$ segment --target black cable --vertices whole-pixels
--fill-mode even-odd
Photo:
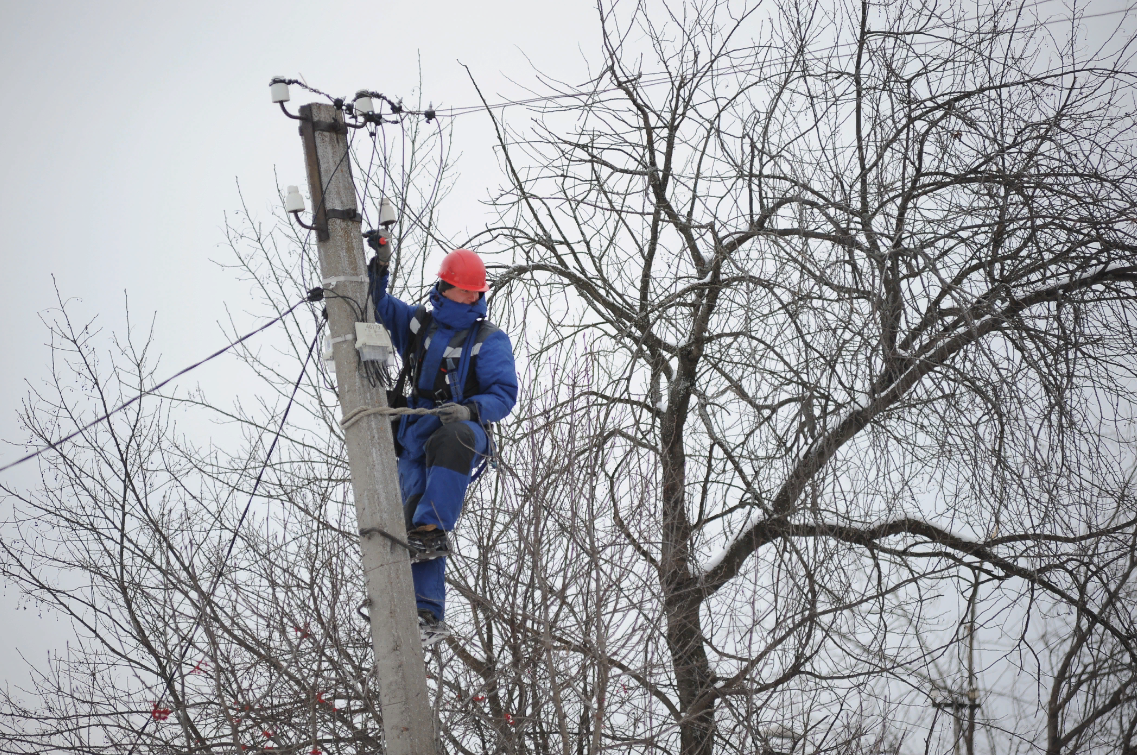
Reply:
[[[422,218],[412,210],[406,200],[406,184],[404,180],[402,203],[400,209],[400,217],[409,217],[413,223],[421,229],[426,237],[435,243],[445,251],[451,251],[456,247],[450,239],[439,237],[437,229],[433,231]],[[440,143],[440,160],[439,171],[436,178],[431,200],[433,201],[434,192],[440,184],[442,173],[442,146]],[[405,127],[401,127],[404,149],[403,163],[405,167],[405,150],[406,134]],[[442,142],[441,129],[439,125],[439,138]],[[429,212],[429,203],[426,208]]]
[[[327,93],[308,85],[304,82],[294,79],[287,79],[284,83],[294,84],[308,91],[328,99],[329,101],[334,103],[337,98]]]
[[[351,297],[340,294],[329,288],[324,288],[323,292],[324,298],[330,298],[341,299],[349,303],[352,307],[356,316],[356,321],[359,322],[365,321],[365,311],[358,301]]]
[[[445,141],[439,119],[435,119],[440,145],[440,151],[438,171],[436,177],[430,196],[425,206],[426,211],[434,215],[432,206],[440,186],[444,168],[445,148]]]
[[[153,393],[177,378],[203,365],[284,319],[302,304],[312,300],[311,295],[296,303],[283,313],[264,325],[243,336],[205,358],[183,369],[149,389],[142,392],[110,411],[76,430],[70,434],[0,468],[1,473],[50,451],[56,449],[58,445],[72,439],[98,424],[107,420],[112,416],[134,404],[142,398]]]
[[[441,117],[456,117],[491,109],[546,103],[564,99],[575,99],[620,91],[620,87],[611,87],[584,93],[580,92],[540,96],[519,100],[503,100],[495,103],[453,107],[443,110],[431,107],[423,111],[408,109],[379,93],[369,92],[371,96],[389,102],[395,116],[422,115],[428,122]],[[1134,10],[1129,7],[1097,13],[1056,18],[1018,26],[1016,31],[1023,32],[1032,31],[1052,25],[1130,13]],[[641,86],[650,86],[670,82],[672,78],[670,73],[658,73],[639,78],[634,82]],[[297,85],[334,103],[340,99],[295,79],[281,79],[284,83]],[[963,18],[956,22],[955,28],[970,23],[985,23],[997,17],[1000,12],[996,11],[989,14]],[[1034,0],[1011,9],[1015,12],[1023,12],[1056,0]],[[929,32],[953,29],[948,24],[923,28],[918,33],[926,36]],[[717,70],[721,73],[748,70],[753,66],[747,64],[726,67]],[[792,54],[764,61],[771,64],[792,61],[796,54]],[[837,43],[832,49],[852,48],[858,46],[857,42]],[[403,123],[404,117],[394,119],[383,119],[374,121],[381,125],[385,123]],[[943,43],[942,38],[918,44],[932,44]],[[760,47],[756,46],[741,48],[737,52]]]
[[[370,192],[371,172],[374,165],[376,153],[376,134],[368,132],[372,142],[372,148],[370,156],[369,163],[364,176],[364,188],[362,198],[360,202],[363,220],[365,227],[372,227],[369,222],[367,210],[367,200]],[[382,199],[382,195],[380,195],[380,200]]]
[[[390,168],[389,167],[390,160],[389,160],[386,134],[386,130],[382,130],[383,138],[382,164],[383,176],[383,180],[380,189],[380,195],[381,197],[385,196],[386,184]],[[377,148],[377,143],[375,143],[375,148]]]
[[[222,568],[215,577],[206,602],[211,601],[222,574],[225,565],[231,553],[240,529],[250,509],[273,452],[282,433],[289,413],[301,384],[306,374],[309,363],[320,336],[319,330],[311,342],[299,376],[294,386],[275,435],[266,454],[265,459],[251,492],[249,500],[244,509],[228,546],[225,557],[222,561]]]
[[[211,603],[226,567],[241,528],[250,510],[277,443],[283,432],[288,415],[305,376],[313,353],[320,337],[318,330],[310,345],[299,376],[295,383],[275,434],[266,454],[247,503],[234,530],[223,559],[211,585],[203,607]],[[178,660],[178,666],[182,663],[192,646],[194,634],[200,623],[201,610],[188,633],[188,638]],[[148,719],[138,732],[138,737],[130,749],[128,755],[133,755],[141,741],[142,736],[152,719]],[[161,703],[165,698],[165,691],[155,704]]]
[[[322,187],[320,202],[314,210],[312,216],[313,224],[320,209],[324,207],[326,200],[328,187],[345,160],[350,153],[350,141],[346,149],[327,180]],[[301,242],[301,251],[303,263],[304,250],[308,247],[314,227],[308,229]],[[298,216],[296,221],[300,222]],[[306,282],[302,281],[302,285]]]

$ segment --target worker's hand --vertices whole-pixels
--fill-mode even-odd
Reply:
[[[470,409],[466,406],[454,403],[445,403],[436,410],[439,417],[444,424],[463,421],[469,421],[471,417]]]
[[[372,278],[373,282],[387,273],[388,265],[389,260],[380,260],[379,255],[374,255],[368,264],[368,272]]]
[[[372,248],[375,252],[374,260],[378,260],[380,267],[386,267],[389,263],[391,256],[392,247],[390,234],[382,230],[369,230],[362,235],[367,241],[368,246]]]

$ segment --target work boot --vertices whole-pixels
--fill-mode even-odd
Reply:
[[[446,532],[440,529],[426,531],[415,529],[407,533],[407,543],[414,551],[411,556],[411,562],[422,562],[450,555],[450,549]]]
[[[442,620],[438,619],[428,610],[419,610],[419,626],[421,642],[424,649],[428,648],[442,640],[452,635],[452,633],[448,626]]]

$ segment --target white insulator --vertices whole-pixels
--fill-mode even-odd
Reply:
[[[285,208],[287,213],[301,212],[305,210],[305,201],[297,186],[288,186],[286,191]]]
[[[274,80],[270,86],[272,100],[273,104],[286,102],[290,101],[289,85],[283,81],[278,80]]]
[[[397,216],[393,204],[387,198],[383,198],[380,203],[379,218],[379,224],[382,226],[388,226],[393,224],[397,221]]]
[[[353,103],[355,111],[362,114],[374,113],[374,106],[372,98],[366,92],[358,92]]]

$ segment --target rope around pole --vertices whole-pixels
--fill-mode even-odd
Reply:
[[[419,409],[399,407],[361,407],[351,412],[340,421],[341,429],[345,431],[365,417],[375,415],[391,416],[414,415],[420,416],[433,415],[437,416],[442,413],[440,409]]]

